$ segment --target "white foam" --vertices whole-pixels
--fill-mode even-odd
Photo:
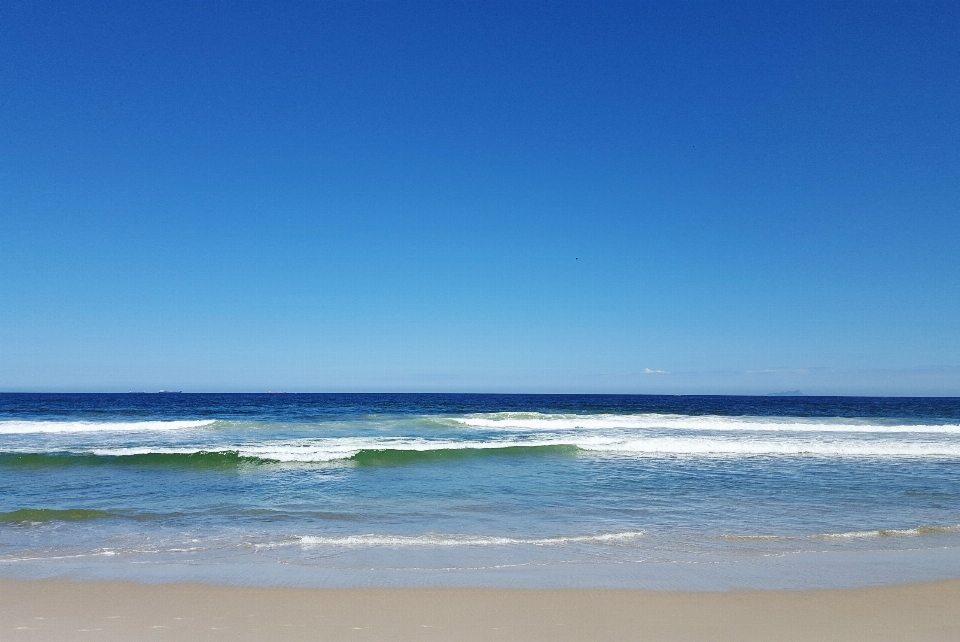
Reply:
[[[625,429],[660,430],[734,431],[741,432],[904,433],[960,434],[960,424],[901,424],[872,422],[866,419],[845,419],[825,420],[821,418],[777,417],[762,417],[695,416],[651,413],[624,415],[612,414],[579,415],[575,414],[518,413],[490,413],[451,419],[461,425],[492,430],[519,431],[551,431]]]
[[[582,450],[641,455],[744,456],[801,456],[805,455],[828,457],[960,457],[960,443],[955,442],[949,443],[906,441],[890,439],[864,440],[783,439],[747,439],[732,437],[720,438],[666,437],[653,437],[642,439],[625,440],[605,439],[585,439],[574,442]]]
[[[840,533],[828,533],[815,536],[818,539],[862,539],[880,537],[880,530],[874,530],[872,531],[856,531]]]
[[[96,448],[83,451],[65,451],[77,454],[93,454],[99,456],[130,456],[156,454],[179,454],[190,455],[192,454],[235,451],[237,449],[229,446],[197,447],[188,446],[182,447],[167,447],[146,446],[142,447]]]
[[[160,421],[116,422],[98,422],[76,421],[67,422],[55,421],[39,421],[8,420],[0,422],[0,434],[35,434],[39,433],[54,434],[89,433],[172,431],[204,427],[213,424],[216,420],[182,420]]]
[[[517,545],[550,546],[581,543],[613,543],[630,541],[645,536],[645,531],[630,531],[592,535],[545,538],[520,538],[448,534],[429,534],[409,536],[369,534],[336,537],[301,536],[298,542],[305,547],[337,547],[346,548],[369,547],[441,547],[464,546],[504,546]]]
[[[907,529],[883,529],[864,531],[856,531],[837,533],[827,533],[814,536],[817,539],[868,539],[884,537],[914,537],[922,535],[929,535],[960,532],[960,525],[954,526],[923,526]]]
[[[243,457],[252,457],[286,463],[319,463],[346,460],[365,450],[391,450],[424,452],[467,449],[486,450],[518,446],[556,445],[551,441],[525,442],[505,440],[490,442],[436,441],[413,438],[357,438],[349,437],[306,440],[295,442],[277,442],[265,445],[221,444],[168,447],[147,446],[131,447],[96,448],[86,451],[101,456],[123,456],[153,454],[195,454],[201,452],[236,452]]]
[[[347,437],[311,440],[307,442],[288,444],[279,443],[260,446],[248,445],[239,447],[239,454],[284,462],[323,462],[349,459],[362,451],[390,450],[424,452],[451,450],[491,450],[522,446],[529,447],[564,445],[576,445],[569,441],[504,439],[489,441],[463,440],[431,440],[419,438],[361,437]]]
[[[886,438],[828,438],[809,436],[748,436],[740,435],[662,436],[602,435],[591,433],[544,436],[540,439],[506,438],[486,441],[470,440],[431,440],[419,438],[377,437],[324,438],[264,444],[213,443],[170,447],[143,446],[138,447],[101,448],[85,451],[107,456],[141,455],[150,453],[185,454],[201,452],[235,451],[242,456],[288,463],[322,463],[348,460],[362,451],[390,450],[424,452],[451,450],[475,450],[480,451],[519,447],[574,446],[582,451],[640,457],[679,456],[708,457],[779,456],[847,457],[860,458],[931,457],[960,458],[960,440],[941,441]]]

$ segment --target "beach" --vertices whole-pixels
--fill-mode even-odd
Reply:
[[[836,590],[782,591],[672,592],[617,590],[402,589],[311,589],[231,587],[196,584],[144,584],[140,583],[0,580],[0,637],[4,640],[58,641],[89,640],[267,641],[276,640],[456,640],[461,641],[612,640],[735,640],[739,641],[842,640],[923,640],[960,640],[960,581]]]

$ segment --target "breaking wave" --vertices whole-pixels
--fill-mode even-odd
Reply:
[[[165,447],[154,446],[37,452],[0,452],[0,468],[52,468],[68,466],[135,466],[159,468],[226,469],[273,464],[314,464],[335,463],[365,467],[452,463],[480,458],[557,457],[587,456],[732,458],[745,457],[811,457],[834,458],[943,458],[960,459],[960,441],[902,440],[881,438],[869,439],[806,439],[794,437],[748,438],[733,436],[653,436],[638,438],[631,436],[594,436],[581,434],[557,436],[553,439],[452,440],[446,441],[411,438],[333,438],[304,441],[245,445],[236,444]]]
[[[145,432],[172,431],[205,427],[215,423],[215,420],[184,420],[162,421],[114,422],[65,421],[39,421],[5,420],[0,422],[0,434],[65,434],[88,433],[133,432]]]
[[[194,452],[147,452],[128,454],[107,454],[60,452],[50,453],[0,453],[0,467],[30,469],[43,469],[79,466],[121,466],[151,468],[171,468],[205,470],[214,470],[235,469],[243,465],[256,465],[268,462],[255,457],[246,457],[235,451],[201,451]]]
[[[869,539],[887,537],[914,537],[928,535],[934,535],[960,532],[960,525],[954,525],[952,526],[919,526],[914,528],[904,529],[883,529],[863,531],[856,531],[836,533],[827,533],[816,535],[815,539],[834,539],[839,540],[862,539]]]
[[[960,434],[960,424],[916,424],[888,421],[845,419],[827,420],[820,418],[697,415],[677,415],[653,413],[633,414],[555,414],[527,412],[523,413],[489,413],[453,418],[453,422],[460,425],[491,430],[522,431],[542,431],[632,429],[742,432],[865,433],[909,433]]]
[[[464,546],[509,546],[513,545],[554,546],[568,544],[611,544],[627,542],[643,537],[646,533],[642,531],[623,532],[592,535],[553,537],[547,538],[521,538],[490,536],[444,534],[427,534],[410,536],[370,534],[335,537],[303,536],[296,539],[303,547],[339,547],[346,548],[369,547],[441,547]]]

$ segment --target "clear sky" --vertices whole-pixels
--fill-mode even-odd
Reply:
[[[765,393],[797,389],[809,394],[960,394],[960,4],[796,3],[801,5],[666,2],[599,3],[175,2],[55,3],[12,0],[0,4],[0,390],[423,391]]]

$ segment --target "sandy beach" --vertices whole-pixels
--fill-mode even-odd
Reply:
[[[960,640],[960,581],[841,590],[686,593],[615,590],[400,589],[360,589],[340,590],[230,587],[192,584],[143,585],[135,583],[1,580],[0,585],[0,640],[175,640],[188,641],[351,640],[459,640],[463,641],[606,640],[819,640]]]

